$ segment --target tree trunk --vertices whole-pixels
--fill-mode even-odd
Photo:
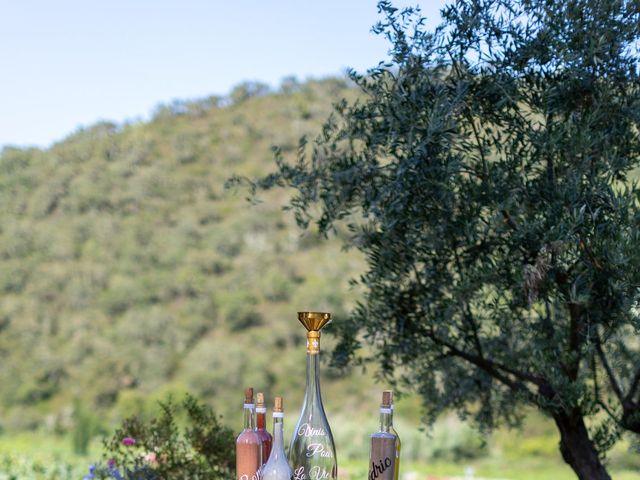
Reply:
[[[611,479],[600,459],[597,451],[593,443],[590,438],[582,417],[579,412],[571,412],[570,414],[562,413],[553,416],[560,433],[560,450],[564,460],[568,463],[577,475],[580,480],[611,480]]]

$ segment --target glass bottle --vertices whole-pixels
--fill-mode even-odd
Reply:
[[[370,436],[371,441],[368,480],[393,480],[395,475],[396,444],[397,436],[390,432],[392,424],[391,396],[389,391],[384,391],[382,402],[380,409],[380,430]]]
[[[256,422],[257,426],[256,431],[261,441],[262,449],[262,463],[263,465],[268,461],[272,446],[272,437],[266,429],[266,410],[265,406],[264,395],[262,392],[258,392],[256,396]]]
[[[300,416],[292,436],[289,452],[289,459],[293,473],[293,480],[318,480],[337,479],[337,466],[334,442],[322,403],[320,387],[319,357],[320,349],[320,329],[330,321],[331,317],[330,313],[312,312],[298,312],[298,318],[307,330],[306,386],[304,399]]]
[[[262,464],[261,445],[260,439],[255,430],[255,423],[254,412],[255,406],[253,396],[253,388],[247,388],[245,391],[244,408],[244,429],[238,436],[236,440],[236,480],[259,480],[259,470]]]
[[[268,460],[262,469],[262,480],[291,480],[292,474],[284,449],[283,430],[283,417],[284,417],[282,401],[282,397],[275,397],[273,413],[273,447]]]
[[[394,472],[394,480],[398,480],[399,476],[400,462],[401,442],[398,434],[393,425],[394,404],[393,397],[393,391],[388,390],[390,397],[390,404],[391,412],[389,422],[390,420],[390,427],[389,431],[396,436],[396,456]]]

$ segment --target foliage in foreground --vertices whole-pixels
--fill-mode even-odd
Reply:
[[[85,479],[104,479],[108,478],[122,480],[154,479],[189,480],[227,480],[235,475],[235,437],[232,431],[223,425],[210,407],[200,403],[192,396],[187,395],[179,407],[170,400],[160,403],[161,415],[146,422],[139,417],[131,417],[125,420],[110,439],[105,441],[105,466],[92,465]]]
[[[111,439],[105,441],[106,468],[93,467],[87,478],[114,478],[126,480],[143,479],[191,479],[226,480],[235,476],[235,436],[229,428],[223,425],[210,407],[200,403],[191,395],[187,395],[180,406],[170,400],[160,403],[161,412],[159,416],[146,421],[138,417],[129,417],[116,431]]]
[[[443,10],[443,25],[429,33],[414,9],[399,11],[386,2],[378,4],[385,18],[375,29],[391,41],[392,61],[353,78],[366,97],[361,101],[341,104],[311,148],[302,148],[296,164],[278,158],[278,171],[258,182],[258,187],[288,186],[298,190],[291,204],[302,227],[315,219],[323,232],[328,233],[347,219],[352,235],[347,244],[366,254],[369,269],[358,281],[366,290],[366,298],[342,329],[342,343],[334,358],[341,365],[355,359],[363,340],[370,344],[386,378],[419,391],[431,419],[451,408],[488,430],[502,423],[518,425],[525,405],[534,405],[553,419],[559,432],[562,457],[582,479],[610,479],[601,459],[625,430],[640,435],[640,292],[640,190],[629,174],[640,165],[640,7],[637,1],[458,0]]]

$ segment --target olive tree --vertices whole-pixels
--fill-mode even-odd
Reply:
[[[346,225],[349,229],[347,244],[365,253],[368,269],[357,281],[364,289],[364,297],[347,322],[341,322],[341,342],[333,359],[343,366],[362,359],[362,343],[368,343],[386,378],[419,392],[430,419],[451,408],[488,430],[500,424],[517,425],[525,406],[535,406],[554,420],[559,433],[561,455],[581,479],[609,479],[604,455],[624,432],[640,433],[640,319],[637,307],[640,283],[640,191],[633,174],[640,161],[640,79],[639,75],[640,5],[636,0],[459,0],[443,9],[443,24],[429,32],[417,9],[398,10],[386,1],[378,4],[383,20],[373,29],[391,40],[390,60],[362,74],[349,74],[362,93],[355,103],[340,102],[316,140],[302,146],[294,162],[277,155],[277,171],[253,184],[256,188],[294,187],[290,206],[303,227],[315,220],[323,234]]]

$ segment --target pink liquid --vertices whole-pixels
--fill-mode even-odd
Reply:
[[[252,430],[244,429],[237,438],[236,443],[236,464],[237,480],[258,480],[258,471],[262,465],[261,458],[261,442],[257,433]]]

